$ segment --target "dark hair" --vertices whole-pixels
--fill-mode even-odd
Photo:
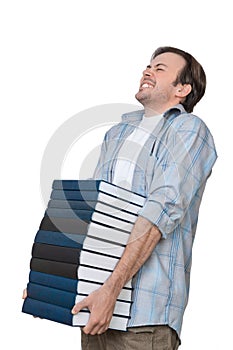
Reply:
[[[186,63],[184,67],[179,73],[176,79],[173,84],[176,85],[179,83],[184,84],[190,84],[192,88],[191,92],[188,94],[183,102],[181,102],[187,112],[192,112],[195,105],[200,101],[203,96],[205,92],[206,86],[206,76],[203,68],[197,60],[190,54],[182,50],[172,47],[167,46],[163,47],[156,49],[152,56],[152,59],[159,55],[164,53],[169,52],[177,54],[181,56],[185,59]]]

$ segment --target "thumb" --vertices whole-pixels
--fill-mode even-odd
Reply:
[[[22,299],[26,299],[27,297],[27,289],[24,289],[23,292]]]
[[[75,304],[71,311],[72,314],[77,314],[79,311],[88,306],[86,302],[86,298],[83,299],[83,300]]]

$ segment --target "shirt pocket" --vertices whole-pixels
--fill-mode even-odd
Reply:
[[[155,140],[154,140],[149,150],[149,151],[146,168],[145,170],[147,189],[147,194],[150,188],[151,184],[151,183],[153,179],[156,172],[156,168],[158,167],[159,161],[157,145],[157,141]]]

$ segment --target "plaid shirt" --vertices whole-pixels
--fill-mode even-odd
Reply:
[[[162,234],[162,238],[148,259],[133,279],[133,302],[128,327],[163,324],[171,326],[180,335],[184,311],[188,300],[192,254],[192,247],[197,225],[199,207],[207,180],[210,175],[217,156],[212,135],[202,120],[196,116],[185,111],[182,105],[178,105],[164,113],[163,117],[155,128],[146,142],[139,155],[134,173],[131,190],[147,197],[145,204],[138,214],[146,218],[159,228]],[[134,112],[124,114],[120,123],[112,127],[106,134],[102,146],[100,157],[95,171],[94,178],[112,182],[118,152],[124,141],[139,124],[144,114],[144,109]]]

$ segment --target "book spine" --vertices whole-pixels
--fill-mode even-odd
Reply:
[[[59,306],[47,303],[40,301],[27,297],[24,302],[23,305],[22,312],[42,318],[68,325],[72,325],[73,323],[73,317],[69,309],[64,308]]]
[[[34,243],[32,249],[32,257],[37,258],[48,260],[51,260],[61,262],[74,264],[78,264],[81,250],[79,249],[64,247],[48,244],[38,243]]]
[[[82,190],[97,191],[99,187],[100,181],[101,180],[95,180],[89,179],[91,180],[54,180],[52,186],[53,189],[66,190]]]
[[[82,249],[84,240],[85,240],[86,236],[87,235],[74,234],[64,233],[55,231],[39,230],[38,231],[34,241],[37,243],[41,243],[55,245],[65,247],[73,248]]]
[[[65,291],[61,291],[61,290],[45,286],[40,286],[42,285],[32,283],[28,283],[27,288],[28,297],[44,302],[51,304],[57,305],[71,310],[74,305],[75,305],[76,301],[76,293],[72,293]]]
[[[31,258],[30,265],[30,270],[46,273],[60,276],[73,279],[77,279],[77,272],[78,264],[70,264],[59,262],[42,259],[35,258]]]
[[[69,292],[73,293],[77,293],[78,280],[63,277],[45,273],[34,271],[31,270],[29,276],[29,282],[39,284],[43,286],[45,286],[58,289]]]

